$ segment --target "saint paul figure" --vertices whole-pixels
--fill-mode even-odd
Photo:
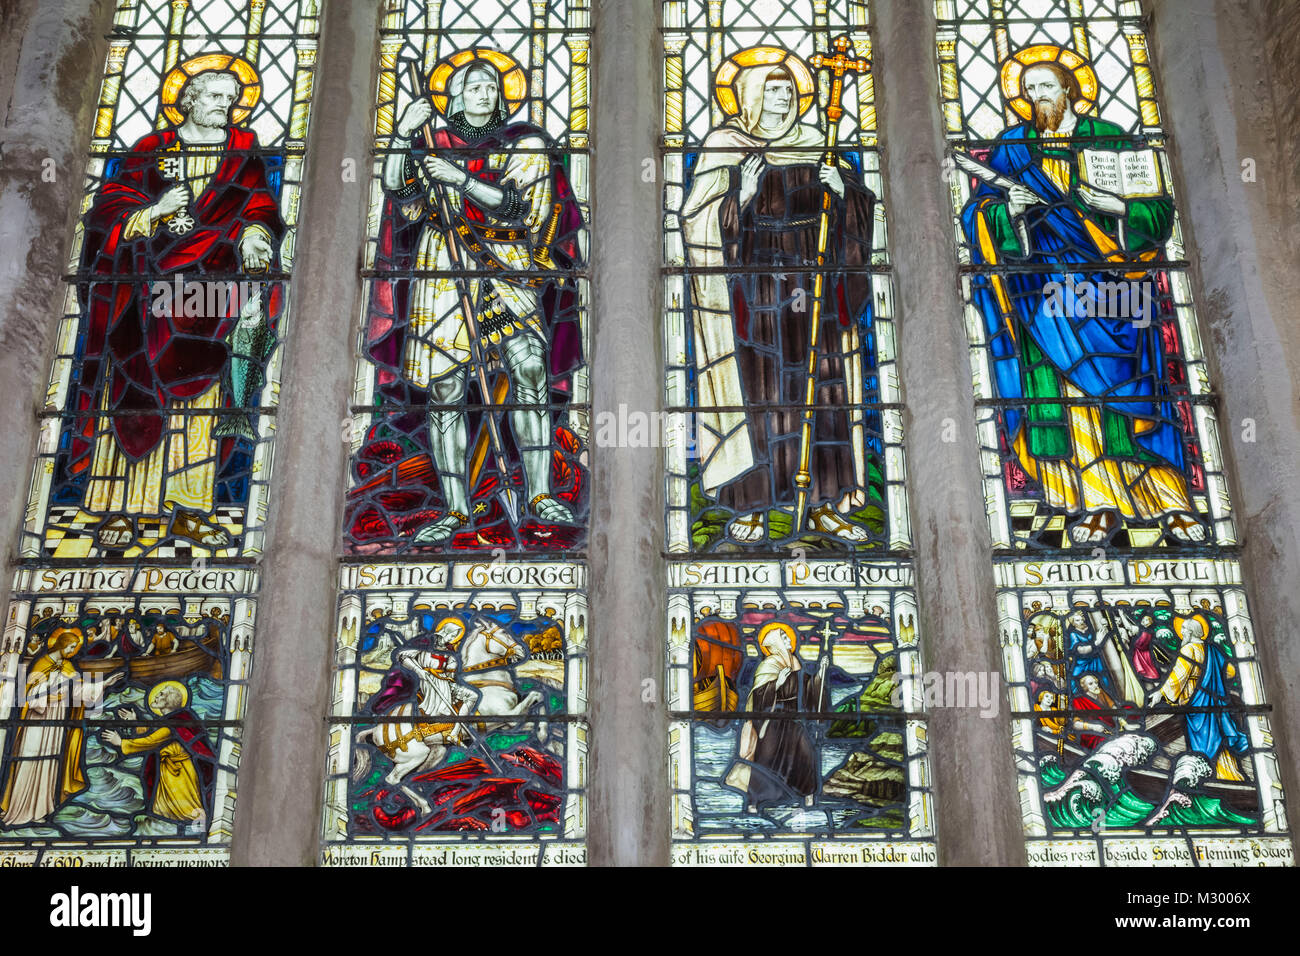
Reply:
[[[1047,45],[1023,49],[1003,64],[1003,95],[1024,121],[1002,132],[985,160],[958,154],[957,165],[973,175],[977,184],[961,218],[973,266],[986,267],[972,277],[973,298],[988,335],[997,398],[1011,402],[1002,411],[1003,441],[1052,512],[1067,518],[1070,539],[1079,545],[1108,542],[1124,523],[1161,527],[1176,544],[1201,542],[1207,534],[1191,502],[1182,425],[1171,397],[1170,354],[1151,289],[1160,273],[1145,271],[1172,235],[1174,212],[1155,153],[1115,124],[1092,114],[1099,90],[1094,68],[1071,50]],[[1095,166],[1108,161],[1123,172],[1139,171],[1142,186],[1100,185]],[[1128,294],[1111,295],[1121,282]]]

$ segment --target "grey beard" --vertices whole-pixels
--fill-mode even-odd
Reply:
[[[216,121],[212,122],[208,121],[208,116],[196,111],[190,115],[189,119],[196,125],[208,128],[221,128],[227,125],[228,117],[225,113],[216,111],[211,111],[211,118]]]

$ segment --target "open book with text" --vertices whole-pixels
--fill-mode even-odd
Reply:
[[[1125,199],[1153,198],[1163,196],[1165,192],[1159,160],[1154,149],[1113,150],[1083,149],[1080,155],[1080,179],[1095,188]]]

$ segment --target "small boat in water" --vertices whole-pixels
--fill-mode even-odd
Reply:
[[[744,657],[740,632],[733,623],[720,621],[705,621],[698,629],[694,643],[693,660],[693,710],[707,712],[734,712],[738,705],[737,679]]]
[[[192,675],[205,675],[217,680],[222,680],[222,623],[212,619],[206,619],[195,624],[173,627],[167,633],[174,636],[176,650],[146,655],[83,658],[76,661],[77,668],[84,673],[104,675],[115,672],[125,667],[132,682],[148,685],[164,680],[175,679],[181,680]]]

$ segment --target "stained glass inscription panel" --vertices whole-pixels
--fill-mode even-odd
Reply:
[[[1252,626],[1236,562],[1210,559],[1136,559],[1128,561],[1003,563],[997,566],[1000,612],[1025,826],[1033,864],[1060,863],[1056,839],[1075,838],[1076,859],[1108,865],[1288,864],[1293,856]],[[1050,846],[1032,838],[1053,837]]]
[[[68,854],[108,865],[140,865],[183,858],[188,863],[220,865],[226,862],[234,815],[235,781],[254,630],[258,573],[248,568],[143,567],[70,567],[21,569],[17,574],[0,653],[0,752],[5,756],[0,768],[0,860],[47,865]]]
[[[894,562],[750,562],[676,564],[671,570],[667,648],[673,812],[674,862],[681,865],[854,864],[931,865],[936,862],[916,615],[910,567]]]

